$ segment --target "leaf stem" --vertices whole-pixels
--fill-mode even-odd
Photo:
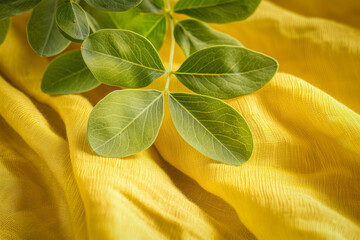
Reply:
[[[167,13],[169,20],[171,35],[171,45],[170,49],[169,64],[167,72],[166,70],[167,78],[165,88],[164,92],[168,90],[170,81],[170,77],[172,73],[172,68],[174,56],[175,43],[174,32],[174,20],[172,15],[169,12]]]

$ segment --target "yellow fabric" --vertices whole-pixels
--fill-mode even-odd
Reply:
[[[255,15],[244,22],[213,26],[239,39],[246,46],[274,57],[280,62],[280,73],[259,92],[228,101],[244,116],[253,132],[256,149],[248,163],[241,166],[225,165],[205,157],[189,146],[177,133],[167,112],[157,140],[151,148],[136,155],[122,159],[101,157],[94,154],[87,145],[86,132],[87,118],[95,103],[114,88],[102,86],[84,95],[48,96],[40,91],[41,78],[49,60],[36,55],[27,42],[25,32],[28,14],[14,18],[11,30],[0,50],[0,239],[216,239],[360,239],[360,26],[359,1],[351,0],[342,1],[314,0],[306,2],[298,0],[287,1],[275,0],[277,4],[263,1]],[[174,79],[171,83],[171,91],[188,91]],[[185,59],[178,47],[176,48],[175,67]],[[169,40],[160,52],[165,62],[168,57],[169,45]],[[165,81],[159,80],[150,87],[162,87]]]

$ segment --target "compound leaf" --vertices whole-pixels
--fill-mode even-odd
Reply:
[[[41,88],[45,93],[52,94],[70,94],[83,92],[88,91],[96,87],[100,84],[95,78],[87,67],[85,63],[82,58],[81,51],[79,50],[76,50],[63,54],[54,59],[49,65],[43,77],[42,81]]]
[[[104,29],[96,32],[88,37],[82,44],[82,54],[85,62],[98,81],[110,85],[128,88],[138,88],[145,87],[164,74],[165,69],[159,56],[156,50],[148,40],[139,34],[126,30],[116,30]]]
[[[164,110],[163,105],[163,92],[155,90],[119,90],[113,92],[108,95],[96,105],[90,115],[88,123],[88,140],[92,150],[102,156],[117,157],[123,157],[131,155],[146,149],[152,145],[156,138],[162,122]]]
[[[252,134],[244,118],[233,108],[229,105],[218,99],[206,96],[186,93],[171,93],[169,96],[169,104],[172,118],[175,126],[180,135],[191,145],[200,152],[205,155],[216,160],[229,164],[238,165],[246,162],[252,154],[253,146]]]
[[[177,23],[174,30],[175,39],[187,57],[193,53],[201,49],[206,48],[213,46],[220,45],[224,45],[243,46],[239,41],[232,37],[226,34],[220,32],[213,29],[207,25],[201,22],[196,20],[188,19],[189,20],[184,20]]]
[[[62,0],[44,0],[34,8],[27,26],[27,33],[29,42],[31,46],[39,55],[44,56],[52,56],[57,54],[63,51],[71,42],[63,36],[60,32],[56,24],[55,17],[55,13],[56,9],[59,4],[65,2]]]
[[[70,40],[81,41],[88,37],[90,30],[88,20],[86,13],[78,3],[74,2],[66,2],[58,7],[56,13],[56,22],[59,28],[65,33],[65,37],[70,38]]]
[[[243,20],[247,18],[255,11],[261,0],[208,0],[204,1],[194,0],[179,0],[176,4],[174,8],[176,13],[182,13],[187,15],[201,20],[206,22],[215,23],[225,23]]]
[[[273,78],[278,68],[278,63],[272,58],[245,48],[232,46],[216,46],[214,47],[206,48],[198,51],[191,55],[180,67],[175,73],[178,79],[187,87],[191,90],[197,93],[211,96],[223,99],[228,99],[251,93],[260,89]]]

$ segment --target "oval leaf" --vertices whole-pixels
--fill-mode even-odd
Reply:
[[[100,30],[90,36],[82,43],[82,55],[87,65],[98,81],[110,85],[128,88],[138,88],[145,87],[164,74],[165,70],[161,60],[156,50],[148,40],[139,34],[126,30]]]
[[[65,37],[69,36],[71,40],[81,41],[88,37],[90,31],[89,26],[88,19],[84,10],[75,2],[67,2],[58,7],[56,14],[56,21],[59,28],[65,33]]]
[[[183,63],[175,74],[180,81],[187,87],[194,92],[211,96],[223,99],[228,99],[251,93],[260,89],[273,78],[278,68],[278,63],[274,59],[260,53],[255,52],[251,50],[240,47],[226,46],[217,46],[200,50],[192,55]]]
[[[6,18],[1,20],[0,21],[0,44],[2,44],[5,39],[8,32],[10,28],[11,20],[10,18]]]
[[[131,23],[124,28],[138,33],[147,38],[154,46],[158,51],[164,43],[167,27],[167,23],[165,15],[156,14],[152,13],[147,13],[149,14],[141,14],[129,21]]]
[[[184,93],[171,93],[169,96],[169,104],[172,118],[175,126],[180,135],[191,145],[201,153],[213,159],[229,164],[238,165],[246,162],[251,156],[253,149],[253,142],[251,132],[245,120],[234,108],[220,100],[211,97],[200,95]]]
[[[95,18],[90,14],[86,12],[85,11],[88,22],[91,33],[93,33],[101,29],[99,24]]]
[[[204,1],[194,0],[179,0],[176,4],[174,8],[176,13],[182,13],[187,15],[201,20],[206,22],[215,23],[225,23],[243,20],[247,18],[255,11],[261,0],[208,0]]]
[[[42,81],[41,88],[45,93],[52,94],[68,94],[84,92],[92,89],[100,85],[100,84],[95,78],[87,67],[85,63],[82,58],[80,50],[76,50],[61,55],[53,60],[49,65],[43,77]]]
[[[177,42],[182,49],[184,53],[187,57],[193,53],[201,49],[206,48],[213,46],[222,45],[243,46],[239,41],[232,37],[228,35],[215,30],[200,21],[190,19],[181,21],[176,24],[174,32],[175,38]]]
[[[113,28],[130,30],[140,34],[145,37],[154,45],[156,49],[160,49],[165,39],[167,28],[167,23],[165,15],[161,14],[149,13],[142,13],[137,9],[133,9],[123,12],[106,12],[92,9],[90,10],[103,28],[106,28],[115,29]],[[131,21],[128,20],[131,19]]]
[[[90,13],[96,20],[99,24],[102,29],[126,29],[126,26],[132,22],[127,19],[132,19],[139,15],[140,13],[137,9],[133,9],[123,12],[108,12],[97,9],[87,6],[86,11]]]
[[[138,7],[122,12],[117,12],[103,11],[92,7],[88,5],[85,5],[85,10],[93,16],[99,24],[102,29],[127,29],[127,25],[131,25],[131,21],[129,21],[129,19],[133,19],[142,13]]]
[[[140,4],[142,0],[85,0],[87,3],[96,8],[109,11],[125,11],[137,6],[138,5]]]
[[[88,125],[88,140],[92,150],[102,156],[117,157],[123,157],[131,155],[144,150],[151,146],[157,137],[163,118],[163,93],[156,90],[120,90],[112,92],[108,95],[96,105],[90,115]]]
[[[63,51],[71,42],[63,36],[58,29],[55,19],[55,12],[58,4],[64,1],[48,0],[44,0],[34,8],[27,26],[27,33],[29,42],[31,46],[39,55],[44,56],[52,56],[57,54]]]
[[[11,17],[28,11],[35,7],[41,0],[1,0],[0,3],[0,19]]]

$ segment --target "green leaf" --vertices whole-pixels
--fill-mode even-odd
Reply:
[[[152,42],[152,43],[158,51],[163,44],[166,35],[167,27],[167,23],[166,18],[163,14],[147,13],[142,13],[137,9],[132,9],[128,11],[122,12],[105,12],[97,10],[91,9],[91,13],[93,13],[95,17],[103,28],[120,29],[125,29],[133,31],[142,35]],[[128,20],[131,19],[131,21]]]
[[[92,11],[96,14],[95,15],[102,27],[103,28],[110,28],[115,29],[113,28],[122,29],[127,29],[127,26],[131,24],[131,20],[130,22],[129,19],[133,19],[139,15],[140,13],[141,12],[136,9],[131,9],[127,11],[123,12],[105,12],[96,9]]]
[[[179,0],[176,4],[174,8],[176,13],[182,13],[187,15],[201,20],[206,22],[215,23],[225,23],[243,20],[247,18],[255,11],[261,0],[208,0],[204,1],[194,0]]]
[[[184,139],[191,145],[200,152],[205,155],[216,160],[229,164],[238,165],[246,162],[251,156],[253,149],[253,143],[251,131],[243,117],[233,108],[229,105],[218,99],[206,96],[186,93],[171,93],[169,96],[169,104],[172,118],[177,130]]]
[[[126,30],[113,30],[107,29],[105,30],[100,30],[88,37],[82,44],[82,55],[87,65],[98,81],[110,85],[128,88],[138,88],[145,87],[164,74],[165,70],[159,55],[156,50],[148,40],[139,34]]]
[[[125,11],[135,7],[140,4],[142,0],[85,0],[88,4],[96,8],[109,11]]]
[[[27,26],[27,33],[29,42],[31,46],[39,55],[44,56],[52,56],[57,54],[63,51],[71,42],[63,36],[58,29],[55,19],[55,13],[56,9],[59,4],[65,2],[62,0],[44,0],[34,8]]]
[[[92,150],[102,156],[117,157],[123,157],[131,155],[144,150],[151,146],[155,140],[157,136],[162,122],[164,109],[163,106],[163,93],[156,90],[120,90],[112,92],[108,95],[96,105],[90,115],[88,125],[88,140]]]
[[[35,7],[41,0],[0,0],[0,19],[11,17],[28,11]]]
[[[159,12],[163,10],[160,8],[155,4],[151,1],[149,0],[143,0],[140,5],[139,4],[137,8],[142,12]]]
[[[0,45],[2,44],[5,39],[8,32],[10,28],[11,20],[10,18],[6,18],[1,20],[0,21]]]
[[[174,34],[177,42],[182,49],[184,53],[187,57],[193,53],[201,49],[219,45],[224,45],[243,46],[239,41],[232,37],[228,35],[215,30],[200,21],[190,19],[188,20],[184,20],[177,23],[174,30]]]
[[[258,90],[271,80],[277,71],[278,67],[278,63],[272,58],[245,48],[232,46],[216,46],[214,47],[206,48],[198,51],[191,55],[180,67],[175,73],[178,79],[187,87],[194,92],[207,95],[223,99],[228,99],[251,93]]]
[[[85,11],[87,18],[88,22],[91,33],[93,33],[101,29],[99,24],[95,18],[93,17],[92,16],[92,15],[86,12]]]
[[[161,15],[153,13],[150,13],[146,14],[141,14],[136,17],[131,20],[133,21],[127,21],[131,23],[124,28],[138,33],[145,37],[154,45],[157,50],[159,50],[163,44],[165,39],[167,27],[167,23],[165,15]]]
[[[66,2],[58,7],[56,13],[56,22],[59,28],[65,33],[65,37],[70,37],[70,40],[81,41],[88,37],[90,32],[88,20],[86,13],[76,2]]]
[[[94,77],[86,65],[82,58],[81,51],[79,50],[75,50],[61,55],[54,59],[49,65],[43,77],[41,87],[42,91],[49,94],[67,94],[78,93],[88,91],[100,85],[100,84]]]
[[[164,10],[165,10],[165,5],[164,0],[150,0],[150,1],[160,8]]]
[[[135,10],[137,9],[133,9],[123,12],[109,12],[100,10],[92,7],[88,5],[85,5],[84,8],[88,14],[89,13],[96,20],[102,30],[107,28],[112,29],[122,28],[129,22],[128,19],[131,19],[138,14],[139,11]]]

